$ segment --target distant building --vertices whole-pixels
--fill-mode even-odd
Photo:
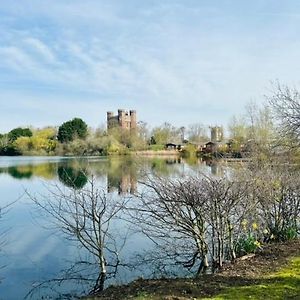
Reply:
[[[219,126],[213,126],[215,127],[210,127],[211,131],[211,142],[221,142],[223,139],[223,128]]]
[[[218,144],[215,142],[210,141],[205,144],[203,149],[205,153],[212,153],[216,152],[218,148]]]
[[[109,129],[117,127],[124,129],[133,130],[131,129],[136,129],[137,125],[136,111],[134,110],[130,110],[129,112],[122,109],[118,109],[118,114],[116,115],[115,116],[113,112],[107,112],[107,128]]]

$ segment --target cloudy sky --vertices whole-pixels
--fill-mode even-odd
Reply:
[[[32,125],[38,127],[57,125],[74,117],[82,117],[92,128],[104,124],[107,110],[115,111],[120,108],[137,110],[138,118],[152,125],[158,125],[165,121],[180,126],[196,122],[208,124],[226,124],[232,115],[242,112],[245,104],[251,100],[262,102],[270,87],[270,81],[278,80],[287,84],[298,85],[300,70],[300,0],[255,0],[249,1],[231,0],[28,0],[0,0],[0,133],[18,126]]]

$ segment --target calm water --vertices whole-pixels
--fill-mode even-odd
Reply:
[[[139,188],[138,180],[146,173],[156,172],[163,176],[173,176],[196,170],[200,170],[217,174],[223,171],[216,164],[208,165],[198,160],[186,161],[175,158],[131,158],[127,157],[119,158],[87,158],[83,159],[75,158],[45,157],[0,157],[0,204],[1,208],[0,255],[0,299],[23,299],[29,292],[28,299],[73,299],[70,293],[79,294],[85,291],[84,283],[75,284],[69,270],[81,276],[95,276],[92,269],[80,265],[73,266],[79,261],[92,261],[90,255],[78,247],[77,243],[66,239],[64,235],[57,230],[49,229],[49,224],[54,223],[51,217],[41,213],[31,199],[26,195],[25,190],[37,197],[47,196],[47,188],[52,184],[57,184],[63,186],[75,185],[78,190],[86,185],[89,176],[94,175],[105,191],[113,197],[119,197],[134,194]],[[112,228],[117,238],[125,233],[130,233],[120,255],[122,260],[129,262],[133,256],[146,250],[152,246],[150,241],[143,236],[129,231],[126,222],[120,220],[114,224]],[[119,269],[117,276],[107,283],[124,283],[141,276],[151,275],[142,267],[133,269],[127,266]],[[61,297],[62,293],[65,293],[65,298]]]

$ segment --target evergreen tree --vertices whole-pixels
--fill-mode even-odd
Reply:
[[[19,127],[12,130],[8,133],[8,138],[10,142],[14,142],[17,138],[22,137],[20,136],[31,137],[32,135],[32,131],[28,128],[23,128]]]
[[[67,142],[72,141],[76,138],[85,138],[87,134],[87,125],[82,119],[78,118],[75,118],[71,120],[64,123],[59,127],[58,131],[58,135],[57,137],[60,142]]]

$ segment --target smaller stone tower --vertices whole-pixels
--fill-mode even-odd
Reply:
[[[220,126],[212,126],[214,127],[210,127],[211,131],[211,141],[214,142],[221,142],[223,139],[223,128]]]
[[[107,113],[107,129],[110,129],[114,127],[118,126],[118,116],[114,116],[114,113],[110,111],[108,112]]]
[[[136,129],[137,125],[136,111],[134,110],[130,110],[130,121],[131,127],[129,128],[133,129]]]

